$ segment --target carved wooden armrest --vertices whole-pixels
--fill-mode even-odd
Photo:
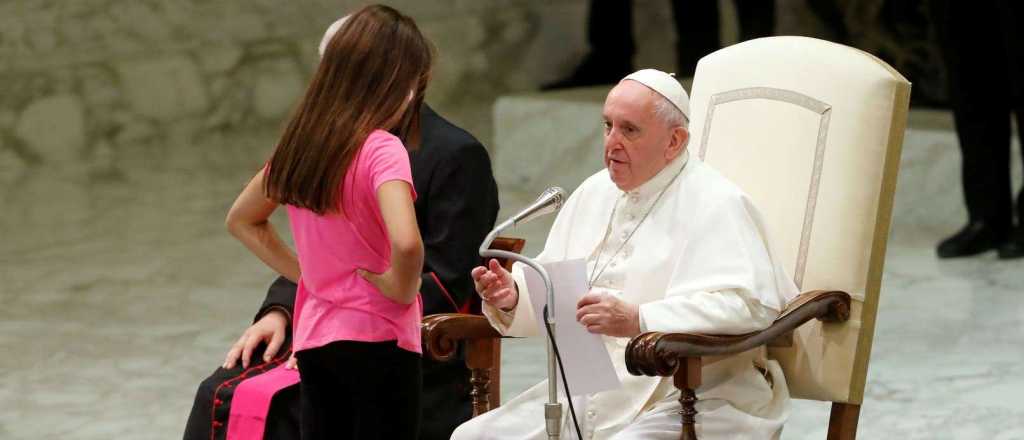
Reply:
[[[792,301],[771,326],[761,331],[739,335],[714,335],[650,332],[634,337],[629,343],[626,350],[626,361],[628,370],[635,375],[662,376],[671,376],[675,370],[676,359],[686,357],[720,356],[741,353],[765,344],[787,334],[806,322],[816,318],[824,322],[845,322],[849,317],[850,297],[846,292],[819,290],[803,293]]]
[[[470,392],[474,417],[499,406],[500,400],[500,333],[492,327],[486,317],[478,315],[450,313],[426,316],[422,321],[421,327],[424,355],[431,359],[439,361],[448,361],[455,356],[460,342],[466,342],[466,365],[470,372]]]
[[[467,340],[501,338],[500,332],[494,329],[485,316],[454,313],[447,313],[425,316],[421,324],[422,338],[425,354],[435,361],[448,361],[455,353],[459,342]]]
[[[627,370],[634,375],[673,377],[675,386],[680,390],[681,416],[683,424],[683,431],[680,438],[685,440],[696,439],[694,427],[697,412],[695,408],[696,398],[695,391],[701,383],[701,358],[707,356],[718,356],[736,354],[764,345],[791,332],[811,319],[818,319],[824,322],[844,322],[849,319],[851,298],[846,292],[819,290],[803,293],[791,302],[770,327],[761,331],[740,335],[714,335],[650,332],[632,338],[625,351]]]

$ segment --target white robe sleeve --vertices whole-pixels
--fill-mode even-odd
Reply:
[[[675,297],[660,301],[640,305],[641,331],[714,334],[740,334],[763,330],[772,324],[780,312],[768,308],[755,301],[746,300],[736,289],[714,292],[700,292],[684,297]]]
[[[529,293],[526,288],[526,283],[523,273],[524,265],[516,262],[513,268],[512,275],[519,290],[519,299],[515,308],[507,313],[485,302],[483,303],[482,310],[492,326],[505,336],[526,337],[537,336],[539,333],[536,320],[534,316]]]
[[[765,329],[776,319],[795,287],[788,278],[778,279],[787,276],[772,259],[758,220],[759,216],[744,195],[736,195],[722,198],[702,211],[687,232],[664,299],[640,305],[641,327],[646,331],[699,333],[706,334],[741,334]]]

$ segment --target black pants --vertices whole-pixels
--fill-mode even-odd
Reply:
[[[1013,225],[1013,200],[1010,175],[1010,156],[1011,114],[1015,115],[1019,133],[1024,125],[1024,32],[1020,29],[1024,21],[1024,4],[1017,0],[933,0],[930,4],[940,44],[949,74],[950,95],[962,156],[962,181],[966,205],[971,221],[985,221],[1004,235]],[[1024,192],[1017,199],[1018,222],[1024,218]]]
[[[697,60],[720,48],[719,33],[719,13],[717,0],[673,0],[672,5],[677,37],[678,76],[692,76]],[[591,0],[588,21],[588,40],[594,57],[613,65],[630,64],[635,50],[632,29],[632,0]],[[745,40],[772,35],[775,22],[775,0],[736,0],[735,4],[740,24],[740,39]]]
[[[347,439],[416,440],[419,428],[422,379],[420,355],[399,348],[394,341],[372,343],[352,341],[339,341],[318,348],[300,351],[297,355],[301,380],[301,439],[306,440],[340,440]]]

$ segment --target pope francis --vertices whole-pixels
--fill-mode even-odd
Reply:
[[[798,290],[775,258],[758,211],[744,192],[687,151],[689,104],[685,89],[669,74],[648,68],[628,75],[609,92],[603,108],[605,169],[589,177],[574,191],[555,220],[539,262],[585,258],[590,290],[579,302],[575,319],[592,333],[601,334],[621,380],[622,387],[574,399],[581,432],[577,434],[566,416],[562,438],[633,440],[677,439],[681,428],[679,396],[670,378],[631,376],[624,366],[624,351],[629,338],[646,331],[739,334],[767,328]],[[697,435],[702,439],[778,439],[789,410],[787,384],[778,364],[767,358],[763,348],[730,357],[705,360],[702,385],[698,390]],[[532,336],[538,332],[519,264],[509,273],[492,261],[472,271],[476,289],[484,301],[484,312],[494,327],[507,336]],[[542,382],[503,405],[458,427],[452,439],[546,439],[543,413],[547,384]]]

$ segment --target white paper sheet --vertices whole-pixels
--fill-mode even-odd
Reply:
[[[582,258],[550,263],[543,265],[551,278],[554,291],[554,304],[556,340],[571,394],[575,396],[594,393],[617,388],[621,385],[608,352],[600,335],[589,333],[584,326],[576,321],[576,305],[581,297],[587,293],[586,266]],[[540,334],[547,338],[543,315],[543,309],[547,299],[543,278],[530,267],[523,267],[531,302],[540,328]]]

